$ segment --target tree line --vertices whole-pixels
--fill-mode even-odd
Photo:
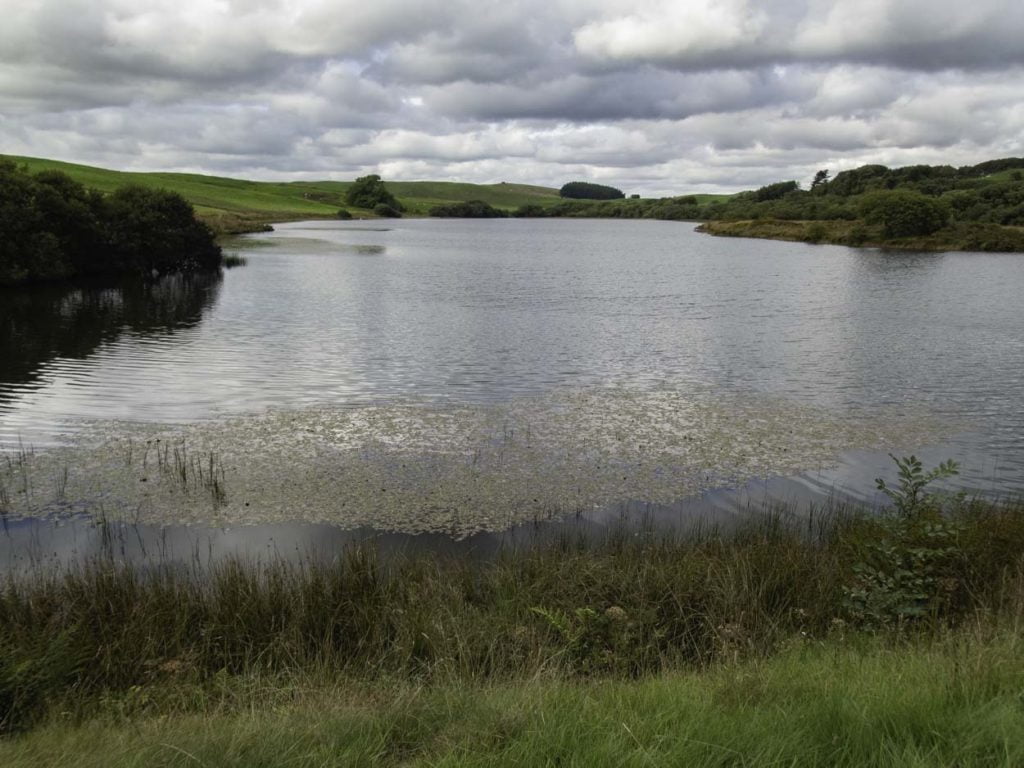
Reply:
[[[552,206],[526,205],[515,211],[514,216],[535,217],[642,218],[695,221],[768,221],[848,222],[841,240],[852,245],[900,239],[928,237],[941,233],[944,240],[972,250],[1024,250],[1024,233],[1015,228],[1024,227],[1024,158],[1005,158],[963,167],[918,165],[894,169],[879,165],[869,165],[838,173],[832,179],[827,168],[817,172],[806,190],[795,180],[782,181],[703,204],[693,195],[654,199],[566,199]]]
[[[0,161],[0,285],[30,281],[65,279],[88,275],[135,273],[148,276],[178,272],[214,271],[221,265],[222,254],[211,229],[196,218],[191,205],[177,193],[127,184],[108,195],[78,183],[62,172],[50,170],[33,173],[9,160]]]

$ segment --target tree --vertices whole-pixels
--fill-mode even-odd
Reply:
[[[371,210],[380,205],[385,205],[399,213],[404,210],[400,203],[387,188],[379,175],[373,174],[357,178],[349,188],[346,194],[346,202],[352,206]]]
[[[810,188],[814,190],[827,184],[828,182],[829,172],[827,169],[823,169],[816,172]]]

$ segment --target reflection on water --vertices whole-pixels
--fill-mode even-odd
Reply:
[[[175,275],[145,282],[137,279],[64,283],[0,290],[0,383],[0,398],[12,399],[18,392],[12,385],[38,382],[44,365],[58,358],[85,359],[101,345],[126,333],[154,336],[197,324],[205,311],[215,302],[222,278],[219,274]]]
[[[0,291],[0,447],[22,442],[20,433],[4,430],[4,411],[18,412],[18,404],[30,401],[34,394],[53,386],[55,380],[70,376],[74,386],[88,386],[88,370],[94,357],[101,348],[127,338],[139,346],[154,344],[182,330],[195,327],[217,299],[222,281],[220,273],[189,275],[169,275],[150,282],[139,279],[96,280],[40,285]],[[108,399],[118,399],[117,391],[108,391]],[[137,372],[129,366],[125,373],[129,377]],[[88,417],[89,413],[78,412],[73,416]],[[46,427],[60,428],[56,423]]]
[[[349,547],[370,545],[383,556],[427,552],[486,559],[506,551],[555,542],[567,537],[599,538],[617,530],[636,535],[648,530],[683,534],[710,526],[725,528],[754,514],[777,510],[784,515],[796,505],[828,515],[851,500],[836,491],[825,497],[805,483],[824,482],[825,477],[777,478],[753,482],[736,489],[719,489],[669,504],[631,500],[567,517],[543,515],[501,531],[485,531],[464,537],[454,537],[443,531],[412,534],[369,527],[349,527],[303,522],[267,523],[229,527],[213,527],[206,525],[156,525],[128,520],[105,521],[87,515],[68,520],[30,519],[0,521],[0,571],[28,571],[45,565],[64,565],[99,558],[123,562],[204,566],[231,558],[262,562],[284,559],[297,562],[311,559],[329,561],[342,556]]]

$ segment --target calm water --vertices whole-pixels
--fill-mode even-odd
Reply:
[[[837,411],[857,406],[918,409],[959,425],[942,445],[921,447],[934,460],[952,456],[964,462],[963,484],[989,492],[1020,493],[1024,483],[1024,257],[1010,254],[900,254],[699,235],[687,224],[663,222],[544,220],[453,221],[403,220],[391,222],[311,222],[280,225],[275,232],[243,238],[249,264],[216,279],[170,280],[149,289],[118,286],[30,289],[0,295],[0,448],[61,443],[83,418],[176,423],[277,409],[387,402],[410,397],[454,403],[488,403],[555,390],[619,384],[639,387],[686,382],[734,392],[768,394]],[[883,455],[848,455],[841,468],[809,482],[862,488],[889,463]]]

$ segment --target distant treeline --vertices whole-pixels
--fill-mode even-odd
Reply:
[[[528,205],[520,208],[511,215],[529,217],[572,217],[639,218],[719,222],[774,221],[844,222],[846,226],[808,227],[808,235],[795,238],[855,245],[885,243],[916,238],[932,238],[934,243],[974,250],[1024,251],[1024,232],[1014,228],[1024,227],[1024,158],[1006,158],[964,167],[918,165],[893,169],[875,164],[839,173],[830,180],[828,170],[818,171],[807,190],[794,180],[778,182],[702,205],[695,196],[605,201],[567,200],[551,206]]]
[[[620,199],[625,197],[624,193],[619,189],[609,186],[586,182],[575,181],[567,183],[561,187],[559,193],[562,198],[579,199],[605,200]]]
[[[137,273],[147,275],[216,270],[223,256],[210,228],[196,219],[191,205],[177,193],[137,186],[125,186],[108,195],[82,185],[57,170],[32,174],[8,160],[0,160],[0,284],[12,284],[26,281],[62,279],[87,275]]]

